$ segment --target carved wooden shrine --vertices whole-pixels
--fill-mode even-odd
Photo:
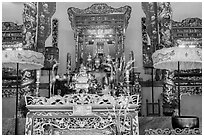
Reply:
[[[53,95],[49,98],[43,97],[25,96],[26,105],[30,112],[27,114],[26,121],[25,134],[29,135],[62,134],[122,134],[122,135],[139,134],[138,110],[140,110],[141,102],[141,88],[138,81],[139,77],[139,73],[133,71],[134,65],[134,55],[131,51],[127,64],[125,61],[125,47],[124,43],[126,31],[131,12],[131,6],[126,6],[118,8],[114,8],[103,3],[98,4],[94,4],[86,9],[80,9],[71,7],[67,10],[72,29],[74,30],[75,48],[75,70],[71,72],[71,59],[70,52],[67,56],[67,60],[66,64],[67,74],[65,79],[67,80],[67,91],[63,96],[57,95]]]

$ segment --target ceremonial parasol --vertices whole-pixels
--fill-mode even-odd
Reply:
[[[161,69],[166,69],[171,71],[176,70],[178,70],[178,112],[180,117],[180,75],[179,77],[180,70],[198,69],[202,69],[202,49],[193,47],[177,46],[179,47],[165,48],[164,48],[153,53],[152,57],[153,63],[154,68]]]
[[[3,50],[2,53],[2,67],[5,68],[12,68],[17,70],[17,74],[16,96],[16,109],[15,126],[15,134],[17,134],[17,116],[18,110],[17,112],[18,104],[18,70],[32,70],[41,69],[43,67],[44,63],[44,55],[41,53],[29,50]]]

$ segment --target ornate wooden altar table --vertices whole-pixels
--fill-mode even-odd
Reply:
[[[26,119],[25,132],[26,135],[42,135],[49,134],[47,135],[64,134],[71,134],[75,135],[84,134],[89,135],[106,134],[104,135],[119,134],[128,135],[139,134],[139,130],[138,113],[136,110],[138,106],[138,102],[139,96],[135,95],[130,96],[127,103],[124,103],[125,97],[121,97],[117,98],[117,104],[115,98],[109,95],[99,96],[95,94],[70,94],[72,95],[58,96],[54,96],[50,98],[40,97],[34,97],[26,96],[26,103],[27,107],[30,111],[27,115]],[[120,128],[120,132],[118,131]]]

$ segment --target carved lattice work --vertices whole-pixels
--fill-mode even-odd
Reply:
[[[118,134],[118,133],[127,135],[132,134],[139,134],[138,112],[137,111],[139,103],[139,95],[133,95],[129,98],[123,96],[118,98],[116,98],[107,95],[101,96],[94,94],[75,94],[71,95],[65,95],[64,97],[58,96],[54,96],[50,98],[40,97],[34,97],[26,96],[26,106],[31,112],[27,114],[26,125],[26,134],[73,134],[98,134]],[[73,132],[73,130],[77,131],[79,132]],[[93,132],[87,132],[92,130]],[[83,131],[87,131],[86,133]]]
[[[139,130],[138,126],[139,126],[137,114],[129,115],[126,116],[121,114],[121,115],[118,120],[113,114],[107,112],[102,115],[99,113],[95,113],[94,115],[78,116],[73,115],[71,112],[64,111],[60,112],[39,111],[37,112],[30,112],[27,114],[26,123],[26,129],[25,134],[30,135],[44,135],[49,134],[47,135],[64,134],[73,134],[75,135],[80,134],[87,135],[85,134],[92,135],[103,134],[107,135],[112,135],[117,134],[116,125],[116,123],[118,123],[120,127],[120,134],[124,135],[128,135],[132,134],[134,135],[139,134]]]

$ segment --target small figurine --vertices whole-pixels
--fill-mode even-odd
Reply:
[[[95,59],[95,64],[94,64],[96,72],[97,71],[99,71],[101,62],[100,58],[98,57],[98,53]]]
[[[82,92],[85,91],[85,93],[88,93],[89,83],[89,76],[88,76],[86,68],[83,64],[83,62],[80,67],[79,72],[78,74],[75,74],[74,79],[75,83],[75,87],[74,87],[77,93],[79,93],[81,90]]]

